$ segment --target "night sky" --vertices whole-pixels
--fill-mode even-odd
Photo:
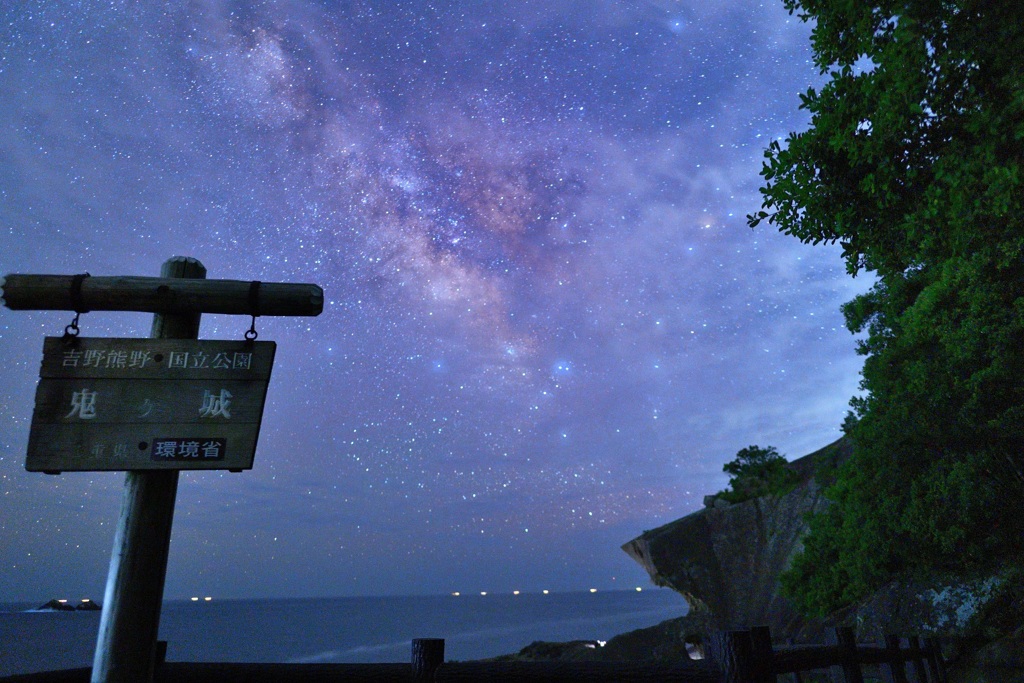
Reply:
[[[822,80],[810,60],[809,28],[775,1],[309,2],[136,3],[132,2],[11,2],[0,5],[0,273],[157,275],[167,257],[186,254],[204,262],[211,278],[317,283],[325,290],[325,312],[317,318],[259,318],[260,339],[279,343],[254,470],[181,475],[165,596],[255,597],[608,589],[650,585],[646,575],[618,547],[636,535],[698,509],[704,496],[726,486],[722,465],[748,444],[772,445],[793,459],[836,439],[861,367],[838,307],[871,283],[846,276],[837,248],[805,246],[768,228],[750,230],[744,216],[760,208],[758,171],[766,144],[808,124],[797,95]],[[23,466],[44,335],[60,336],[72,313],[0,311],[0,600],[102,597],[125,476],[120,473],[27,474]],[[82,336],[148,336],[150,314],[92,312],[81,317]],[[206,315],[201,338],[242,339],[250,318]]]

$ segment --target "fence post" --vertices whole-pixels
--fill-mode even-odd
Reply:
[[[800,671],[792,672],[793,683],[803,683],[803,677]],[[786,642],[786,646],[790,648],[794,647],[796,643],[793,638],[787,638]]]
[[[757,683],[775,683],[777,679],[774,664],[774,654],[770,631],[767,626],[759,626],[751,629],[752,654],[754,667],[753,680]]]
[[[935,680],[939,683],[947,683],[947,676],[939,642],[936,637],[929,637],[925,639],[925,645],[928,658],[928,663]]]
[[[927,683],[928,677],[924,660],[925,654],[922,648],[919,636],[908,636],[908,643],[912,656],[913,665],[918,683]]]
[[[444,639],[430,638],[412,639],[412,652],[411,656],[412,674],[411,678],[414,683],[427,683],[434,680],[435,673],[444,661]]]
[[[885,648],[887,660],[883,665],[881,670],[885,683],[909,683],[905,671],[905,661],[902,656],[900,648],[900,637],[897,635],[886,635],[883,640],[879,645]]]
[[[162,640],[158,640],[154,649],[154,672],[165,664],[166,660],[168,641]]]
[[[754,661],[754,646],[750,631],[722,631],[714,634],[710,637],[708,651],[704,654],[715,663],[722,673],[722,683],[762,683],[763,679],[755,678],[756,668]]]
[[[828,633],[830,644],[836,646],[840,662],[838,666],[831,667],[831,677],[834,683],[864,683],[856,648],[856,640],[852,628],[846,627],[838,627]]]

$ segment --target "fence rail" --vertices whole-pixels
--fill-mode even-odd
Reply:
[[[372,664],[287,664],[162,662],[164,647],[159,649],[154,683],[292,683],[344,681],[348,683],[397,681],[418,683],[439,682],[516,682],[647,683],[670,681],[677,683],[803,683],[807,671],[829,669],[833,683],[864,683],[863,665],[879,665],[886,683],[948,683],[937,641],[889,636],[876,645],[858,645],[850,628],[834,628],[826,645],[792,645],[774,649],[768,628],[761,627],[749,630],[718,632],[705,643],[707,659],[672,662],[556,662],[498,661],[444,662],[444,639],[419,639],[412,641],[412,663]],[[3,683],[87,683],[90,679],[90,668],[0,678]]]
[[[864,683],[863,665],[879,665],[884,681],[891,683],[947,683],[946,671],[937,640],[930,638],[923,642],[916,636],[906,639],[906,647],[897,635],[886,636],[881,643],[874,645],[858,645],[852,629],[844,627],[833,629],[829,634],[830,643],[825,645],[788,646],[780,649],[773,649],[769,630],[765,626],[748,630],[720,632],[711,637],[706,648],[707,655],[716,664],[722,675],[721,683],[776,683],[781,675],[792,674],[796,683],[802,683],[802,672],[829,668],[833,683]]]

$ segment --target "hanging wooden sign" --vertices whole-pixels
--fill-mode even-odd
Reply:
[[[211,469],[244,470],[252,467],[276,346],[275,342],[58,337],[46,337],[29,440],[26,470],[42,472],[176,469],[180,470]]]

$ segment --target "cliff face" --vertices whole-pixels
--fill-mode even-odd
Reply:
[[[841,439],[827,448],[788,464],[802,476],[797,487],[785,496],[757,498],[730,506],[709,499],[709,507],[645,533],[621,547],[645,568],[656,585],[671,587],[685,597],[694,616],[699,616],[712,628],[721,629],[747,627],[757,624],[767,625],[777,634],[793,634],[806,625],[793,606],[779,592],[778,577],[789,565],[801,546],[801,540],[807,529],[805,513],[821,510],[826,504],[821,487],[814,477],[815,470],[823,466],[833,466],[848,454]]]
[[[806,528],[805,513],[822,510],[827,504],[820,483],[827,470],[838,466],[850,456],[848,445],[842,440],[787,465],[800,474],[799,486],[784,496],[758,498],[730,506],[709,496],[704,509],[648,532],[625,544],[622,549],[644,567],[656,584],[674,589],[687,599],[691,613],[634,636],[633,640],[651,640],[668,652],[685,647],[685,639],[709,631],[767,625],[777,640],[793,637],[799,642],[819,642],[825,624],[854,626],[862,640],[876,639],[887,633],[934,635],[945,638],[951,682],[968,683],[1024,681],[1024,563],[1010,558],[991,570],[972,577],[936,574],[919,578],[896,577],[860,602],[819,622],[806,621],[780,593],[778,578],[801,548]],[[644,641],[651,653],[657,650]]]

